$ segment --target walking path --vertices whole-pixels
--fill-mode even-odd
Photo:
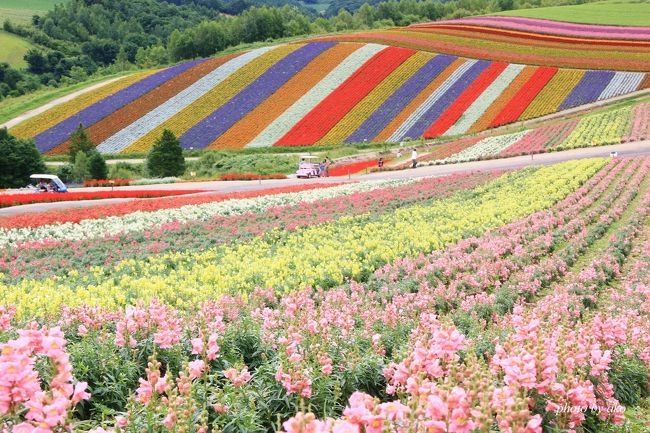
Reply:
[[[181,190],[185,189],[204,190],[216,193],[227,193],[257,190],[278,187],[297,185],[308,183],[336,183],[354,181],[415,178],[445,175],[482,170],[499,170],[514,169],[534,165],[548,165],[569,160],[596,157],[608,157],[612,151],[618,152],[618,156],[631,156],[650,155],[650,139],[645,141],[598,147],[574,149],[565,151],[497,159],[445,165],[424,166],[414,169],[386,172],[380,172],[350,177],[334,177],[304,180],[297,179],[251,181],[217,181],[137,186],[116,187],[115,190]],[[33,204],[0,209],[0,217],[28,213],[67,209],[126,202],[133,199],[106,199],[103,200],[77,201]],[[84,188],[83,191],[106,191],[106,188]]]

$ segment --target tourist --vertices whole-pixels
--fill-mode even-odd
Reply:
[[[412,163],[412,168],[416,168],[417,164],[417,156],[418,156],[416,148],[413,148],[412,151],[411,155]]]

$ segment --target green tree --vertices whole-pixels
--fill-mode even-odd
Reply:
[[[97,151],[93,151],[90,155],[88,162],[88,168],[91,179],[107,179],[108,175],[108,170],[107,165],[103,156]]]
[[[157,140],[147,156],[146,164],[149,174],[154,177],[181,176],[185,170],[185,163],[180,142],[171,130],[165,129],[161,137]]]
[[[70,140],[71,142],[69,150],[70,162],[74,164],[77,155],[81,152],[87,154],[91,151],[95,149],[95,146],[88,136],[82,124],[80,123],[77,128],[70,136]]]
[[[79,151],[74,159],[74,164],[72,170],[72,176],[73,180],[80,182],[90,178],[88,158],[87,154],[83,151]]]
[[[31,174],[44,173],[46,169],[40,153],[32,140],[22,140],[10,135],[5,127],[0,130],[0,157],[0,187],[7,188],[23,187],[29,183]]]

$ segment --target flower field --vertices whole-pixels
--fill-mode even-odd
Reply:
[[[81,221],[10,227],[4,220],[0,256],[0,431],[48,433],[65,430],[103,432],[268,432],[487,432],[495,430],[528,433],[559,430],[598,431],[625,420],[625,408],[632,409],[650,395],[650,313],[646,307],[650,294],[650,158],[583,160],[506,172],[478,172],[426,179],[345,184],[212,197],[209,203],[206,196],[159,198],[160,209],[131,209],[112,217],[102,211]]]
[[[648,27],[628,27],[576,24],[537,19],[499,16],[485,16],[417,24],[402,28],[327,37],[324,40],[372,42],[399,46],[438,53],[452,54],[465,57],[534,65],[583,69],[616,70],[647,72],[650,59],[650,32]]]
[[[417,159],[421,162],[426,162],[430,164],[440,164],[453,163],[484,159],[542,153],[551,151],[616,144],[627,142],[646,140],[650,138],[650,102],[643,102],[632,106],[628,106],[535,128],[511,134],[491,136],[485,138],[473,137],[457,140],[442,144]],[[392,169],[410,168],[410,162],[391,167]]]
[[[0,208],[35,203],[44,203],[62,201],[97,200],[111,198],[148,198],[191,194],[201,192],[201,190],[143,190],[141,191],[133,190],[127,191],[110,191],[88,192],[50,193],[22,193],[0,194]]]
[[[604,64],[568,65],[551,60],[537,63],[525,56],[509,58],[501,49],[491,50],[503,57],[487,58],[479,52],[471,53],[456,48],[432,49],[427,44],[440,32],[469,32],[472,47],[495,43],[490,37],[504,37],[500,32],[539,43],[551,51],[554,43],[573,44],[563,40],[582,37],[546,35],[539,41],[521,36],[526,32],[494,28],[503,17],[494,20],[486,18],[497,32],[483,32],[474,24],[447,22],[424,25],[377,33],[376,39],[348,35],[261,48],[238,54],[183,63],[166,69],[133,75],[49,110],[14,127],[11,132],[20,137],[34,139],[40,151],[49,154],[67,153],[71,132],[82,123],[99,151],[105,153],[143,152],[148,150],[164,129],[172,129],[186,149],[238,149],[250,147],[328,145],[349,142],[399,142],[407,138],[429,138],[460,135],[537,117],[644,89],[649,86],[650,42],[641,31],[639,41],[610,38],[607,29],[594,28],[605,35],[602,39],[589,39],[591,47],[607,47],[596,53]],[[425,45],[401,44],[402,35],[412,33]],[[512,41],[508,43],[513,52],[527,47]],[[560,39],[564,42],[548,42],[545,37]],[[616,59],[608,64],[606,54]],[[558,30],[549,22],[549,31]]]

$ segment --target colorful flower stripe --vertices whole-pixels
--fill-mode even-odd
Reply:
[[[624,134],[630,129],[630,123],[631,107],[624,107],[619,109],[599,114],[586,117],[581,120],[565,141],[554,147],[557,149],[568,149],[582,147],[596,146],[620,143]]]
[[[177,65],[157,72],[87,107],[34,137],[37,147],[44,152],[49,150],[66,141],[79,125],[90,126],[105,118],[113,112],[119,109],[159,86],[170,79],[204,60],[200,60]]]
[[[530,66],[526,66],[523,70],[490,106],[485,112],[466,132],[469,133],[476,133],[488,129],[489,126],[496,117],[521,89],[531,78],[537,69],[537,67]]]
[[[483,138],[477,137],[472,137],[458,140],[438,146],[432,151],[418,157],[418,162],[427,161],[443,160],[472,146],[479,142]],[[405,168],[411,166],[411,162],[409,161],[402,166]]]
[[[415,107],[408,117],[401,123],[387,140],[388,141],[396,142],[402,139],[416,123],[436,102],[440,97],[477,62],[473,60],[465,61],[467,60],[457,59],[439,75],[435,78],[432,82],[422,93],[426,95],[426,99],[423,100],[422,103]],[[405,111],[409,110],[409,106]]]
[[[36,203],[45,203],[67,201],[94,200],[113,198],[144,198],[159,197],[192,194],[202,192],[202,190],[125,190],[121,191],[105,191],[83,192],[55,193],[29,193],[7,194],[0,194],[0,208]]]
[[[372,168],[378,166],[378,160],[370,160],[362,161],[331,167],[329,170],[329,176],[331,177],[346,176],[358,173],[366,169]],[[385,163],[389,162],[389,160],[384,160]]]
[[[500,154],[502,156],[514,156],[524,154],[540,153],[553,146],[558,143],[563,142],[574,129],[580,120],[578,118],[558,124],[555,124],[533,129],[529,131],[518,141],[503,150]]]
[[[572,91],[577,84],[583,79],[586,71],[562,69],[558,71],[543,89],[539,93],[521,115],[518,120],[526,120],[541,116],[558,111],[558,108]]]
[[[425,132],[448,108],[487,68],[492,64],[487,61],[466,62],[472,63],[466,71],[442,93],[435,101],[428,110],[423,113],[406,133],[406,137],[418,137],[423,136]]]
[[[645,76],[643,73],[625,72],[616,72],[613,78],[607,86],[602,92],[598,98],[598,100],[606,99],[633,92],[639,88],[639,85]]]
[[[312,110],[275,144],[294,146],[314,143],[324,136],[336,123],[374,88],[395,69],[416,52],[412,50],[393,47],[387,47],[371,59]]]
[[[465,108],[458,121],[445,131],[443,135],[449,136],[454,135],[460,135],[466,133],[472,125],[476,123],[478,120],[494,102],[511,84],[521,73],[526,66],[520,65],[510,64],[476,99],[470,106]]]
[[[432,54],[419,52],[413,55],[398,67],[365,97],[348,112],[317,144],[335,144],[344,142],[349,135],[354,131],[391,96],[425,64],[432,58]]]
[[[289,108],[278,117],[249,143],[246,147],[264,147],[273,145],[297,124],[306,114],[310,112],[334,90],[351,76],[365,63],[371,58],[386,47],[382,45],[372,44],[365,44],[351,54],[325,77],[314,86]]]
[[[512,30],[489,28],[477,26],[472,26],[453,24],[436,24],[435,26],[427,27],[418,27],[418,30],[442,32],[450,31],[451,34],[464,32],[473,33],[495,35],[504,37],[517,38],[523,40],[543,41],[546,42],[570,44],[577,44],[589,46],[607,47],[611,46],[618,47],[637,47],[644,48],[650,46],[650,41],[629,40],[621,39],[600,39],[569,36],[550,35],[537,32],[529,32],[516,30]]]
[[[56,106],[13,127],[10,131],[12,134],[20,138],[32,138],[37,135],[63,121],[68,118],[71,114],[86,108],[119,91],[157,72],[153,70],[144,72],[133,74],[107,84],[91,92],[85,93],[71,100]]]
[[[610,82],[614,75],[614,72],[610,71],[588,71],[578,85],[573,90],[561,105],[560,104],[559,110],[563,110],[596,101],[600,95]]]
[[[415,96],[409,101],[403,101],[408,104],[393,118],[375,138],[375,141],[381,142],[390,141],[391,136],[425,101],[450,75],[466,61],[451,56],[441,55],[437,56],[423,68],[424,72],[423,76],[419,74],[415,76],[421,78],[423,82],[415,82],[415,88],[409,86],[408,89],[413,89]],[[436,77],[432,80],[431,81],[431,77]],[[424,89],[420,90],[425,85]],[[415,94],[416,91],[420,93]]]
[[[125,128],[136,120],[142,117],[182,91],[186,87],[190,86],[230,58],[225,56],[210,59],[199,63],[179,74],[150,92],[135,100],[86,129],[89,138],[95,143],[101,143],[114,134]],[[69,145],[69,140],[63,144],[56,147],[49,153],[58,154],[67,153]]]
[[[499,76],[508,67],[507,63],[495,62],[491,64],[473,80],[469,86],[463,90],[461,94],[457,96],[445,111],[440,114],[440,115],[422,135],[426,138],[433,138],[443,134],[455,123],[460,119],[463,114]]]
[[[243,54],[233,58],[193,85],[152,112],[150,117],[141,119],[133,124],[127,132],[126,140],[120,138],[122,131],[109,139],[103,144],[123,146],[125,142],[130,145],[123,150],[129,152],[146,150],[159,137],[164,129],[169,129],[179,136],[214,109],[213,99],[219,98],[219,90],[232,81],[232,77],[241,71],[250,71],[251,65],[270,52],[273,51],[274,47],[263,47]],[[248,73],[243,76],[251,78]]]
[[[469,24],[481,26],[489,26],[499,28],[509,28],[517,30],[536,32],[547,34],[553,34],[591,38],[610,38],[629,39],[650,40],[650,28],[646,27],[618,26],[613,26],[589,24],[580,24],[532,18],[500,16],[487,16],[485,17],[471,17],[428,23],[415,24],[410,27],[425,27],[434,26],[440,24]]]
[[[254,81],[277,62],[300,47],[296,44],[289,44],[274,47],[240,68],[184,110],[177,113],[166,123],[175,134],[181,137],[188,131],[216,110],[224,105],[231,99]],[[160,131],[154,130],[138,141],[142,142],[149,137],[154,138],[153,134]],[[194,146],[186,140],[181,143],[187,148]],[[165,125],[161,125],[158,130]]]
[[[633,108],[631,113],[632,113],[631,127],[629,132],[624,136],[623,140],[627,142],[645,140],[650,139],[650,102],[646,102],[638,105]]]
[[[179,208],[185,206],[192,206],[229,200],[248,199],[267,195],[297,192],[340,185],[341,184],[321,184],[317,183],[293,186],[269,188],[259,190],[230,193],[220,193],[171,198],[167,199],[133,201],[114,205],[99,205],[82,209],[76,209],[74,213],[67,211],[54,211],[35,213],[0,218],[0,230],[12,230],[30,228],[30,229],[50,225],[75,224],[88,219],[99,219],[122,216],[138,212],[153,212],[166,209]]]
[[[557,72],[557,68],[543,67],[539,67],[528,81],[513,97],[498,115],[494,119],[489,126],[491,128],[516,121],[537,95],[547,84]]]
[[[456,154],[440,161],[443,163],[456,163],[476,160],[497,155],[504,149],[519,141],[528,131],[511,134],[485,138],[472,146],[463,150]]]
[[[206,147],[238,121],[266,99],[317,56],[334,44],[330,42],[320,42],[303,45],[292,45],[293,51],[270,67],[254,81],[216,110],[188,130],[180,139],[181,145],[186,148],[192,147],[199,148]]]
[[[455,58],[443,55],[439,55],[434,57],[425,64],[418,70],[376,110],[360,125],[358,129],[345,140],[347,142],[361,142],[365,140],[370,141],[381,133],[382,130],[392,121],[397,118],[407,105],[416,99],[417,95],[421,93],[425,87],[431,83],[433,77],[434,80]]]
[[[237,55],[226,56],[218,67],[174,96],[165,101],[161,104],[102,142],[96,147],[102,152],[119,152],[128,147],[138,148],[132,145],[172,117],[176,113],[187,107],[236,70],[267,50],[262,49],[261,51],[253,51],[237,57]],[[144,146],[139,149],[144,150],[148,147]]]
[[[320,55],[294,76],[282,87],[212,143],[211,147],[220,149],[227,148],[240,148],[249,143],[267,127],[271,124],[278,114],[285,111],[304,95],[351,54],[361,46],[354,44],[338,44]]]
[[[534,65],[552,65],[556,67],[640,71],[647,72],[650,64],[650,50],[644,49],[640,52],[635,47],[606,47],[599,49],[589,46],[577,46],[537,41],[524,41],[507,38],[504,42],[502,37],[482,34],[470,35],[466,33],[455,35],[448,35],[441,32],[415,31],[418,29],[408,28],[404,30],[391,30],[326,37],[320,39],[327,40],[362,42],[373,42],[465,57]]]
[[[362,191],[369,191],[387,186],[409,184],[415,180],[408,179],[355,183],[350,183],[300,190],[293,192],[271,194],[258,192],[251,198],[229,199],[223,200],[224,196],[206,196],[207,200],[202,203],[162,209],[149,212],[138,212],[98,219],[85,219],[75,223],[56,224],[31,228],[0,230],[0,247],[21,247],[25,244],[50,244],[54,242],[96,239],[120,234],[135,233],[161,228],[165,224],[182,224],[194,221],[205,221],[216,216],[235,215],[264,212],[273,207],[309,202],[316,202],[322,199],[336,197]]]

